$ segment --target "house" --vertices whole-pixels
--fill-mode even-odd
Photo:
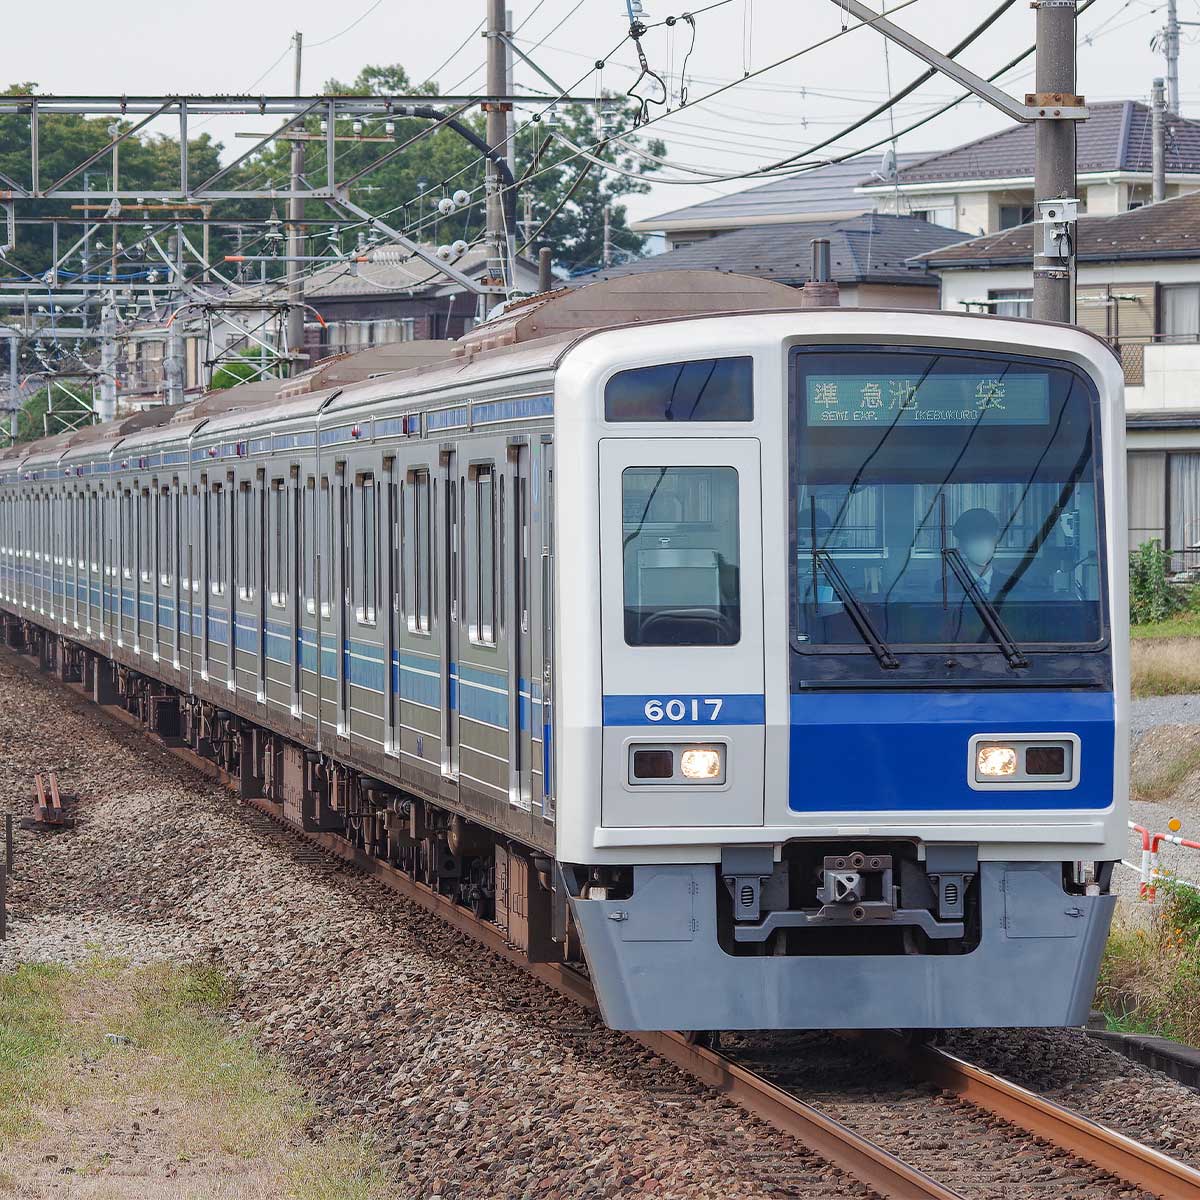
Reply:
[[[1155,538],[1173,550],[1177,569],[1200,569],[1200,191],[1110,216],[1085,215],[1077,223],[1077,323],[1106,339],[1123,362],[1126,384],[1130,542],[1134,546]],[[941,279],[941,306],[946,309],[984,311],[1013,316],[1029,316],[1032,302],[1032,254],[1037,231],[1032,223],[922,254],[917,260]]]
[[[864,179],[856,191],[880,211],[921,212],[934,223],[951,226],[974,235],[997,232],[1033,220],[1034,124],[1016,124],[942,153],[924,156],[920,161],[899,166],[894,180]],[[1093,215],[1121,213],[1150,202],[1152,190],[1152,110],[1144,103],[1128,100],[1090,104],[1088,120],[1077,123],[1076,169],[1081,210]],[[1168,198],[1200,187],[1200,122],[1165,113],[1166,180]]]
[[[962,239],[956,230],[940,228],[918,218],[867,213],[833,220],[751,225],[689,243],[666,253],[584,275],[574,282],[582,283],[644,272],[680,269],[734,272],[799,287],[808,282],[813,238],[826,238],[830,241],[832,277],[839,285],[842,305],[911,308],[938,308],[937,280],[920,266],[909,263],[912,256]]]
[[[471,328],[478,314],[478,297],[424,261],[397,247],[391,246],[370,250],[368,263],[337,262],[317,270],[305,280],[305,303],[312,308],[305,321],[305,348],[311,363],[333,354],[351,352],[390,342],[456,338]],[[488,248],[477,244],[452,262],[458,271],[476,280],[488,273]],[[517,290],[530,293],[537,290],[537,267],[533,262],[518,257],[516,269]]]
[[[748,226],[831,220],[858,215],[876,209],[876,199],[857,190],[864,179],[876,171],[884,172],[883,160],[877,155],[861,155],[839,163],[824,164],[771,182],[655,216],[630,222],[630,230],[665,235],[668,249]],[[919,162],[925,154],[899,154],[896,164],[901,167]]]

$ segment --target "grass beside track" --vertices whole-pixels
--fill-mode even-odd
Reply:
[[[1163,633],[1162,626],[1175,626],[1175,621],[1162,622],[1154,626],[1134,626],[1131,647],[1131,667],[1132,693],[1135,698],[1200,693],[1200,618],[1190,617],[1190,621],[1198,624],[1195,636]]]
[[[1114,1030],[1167,1037],[1193,1046],[1200,1046],[1200,892],[1169,882],[1159,884],[1157,901],[1152,908],[1147,905],[1148,923],[1119,914],[1106,946],[1095,1000]]]
[[[310,1101],[279,1063],[256,1052],[248,1038],[233,1033],[222,1015],[234,998],[228,979],[216,968],[162,963],[140,967],[97,956],[80,968],[28,963],[0,977],[0,1194],[39,1194],[70,1176],[69,1193],[77,1197],[152,1200],[198,1195],[233,1200],[374,1200],[394,1191],[371,1148],[335,1131],[316,1138],[310,1135],[315,1115]]]

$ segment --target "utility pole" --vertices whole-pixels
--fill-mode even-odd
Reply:
[[[168,329],[166,352],[164,366],[165,402],[169,405],[177,405],[183,402],[184,386],[182,355],[183,348],[180,333],[179,322],[176,318],[179,310],[174,304],[171,310],[171,320]],[[182,296],[182,248],[181,229],[177,226],[169,241],[169,253],[175,264],[174,294],[177,298]]]
[[[611,214],[611,207],[607,202],[603,207],[603,241],[602,258],[603,266],[608,269],[612,264]]]
[[[510,105],[506,113],[505,146],[505,155],[511,176],[516,179],[516,159],[515,114]],[[505,93],[509,95],[515,94],[514,79],[514,58],[511,43],[505,42]],[[506,7],[504,27],[507,37],[511,38],[513,30],[512,11]]]
[[[17,336],[11,335],[8,340],[9,360],[9,386],[11,407],[9,420],[10,434],[10,440],[15,443],[18,435],[19,416],[20,412],[19,387],[19,364],[20,344]]]
[[[1164,82],[1162,78],[1154,78],[1152,88],[1152,198],[1155,203],[1166,198],[1166,176],[1165,117]]]
[[[100,325],[101,340],[100,377],[100,387],[99,400],[95,408],[95,417],[100,423],[115,419],[117,391],[116,375],[117,365],[117,345],[116,332],[117,318],[115,296],[110,293],[102,309]]]
[[[303,350],[304,326],[302,263],[298,260],[303,253],[302,221],[304,210],[303,200],[294,195],[288,202],[287,275],[288,292],[287,348],[290,355],[297,355]],[[298,192],[304,165],[304,141],[294,137],[291,147],[290,168],[290,188],[293,193]],[[298,30],[294,35],[294,96],[301,96],[302,33]],[[292,359],[292,373],[299,372],[301,361]]]
[[[1167,101],[1169,113],[1177,116],[1180,112],[1179,74],[1180,25],[1177,16],[1177,0],[1167,0],[1167,21],[1163,32],[1164,42],[1164,51],[1167,63]]]
[[[486,221],[490,249],[488,274],[503,284],[506,292],[511,293],[515,284],[509,269],[515,257],[515,230],[505,230],[504,206],[501,194],[502,181],[496,166],[489,159],[487,166]],[[486,0],[486,91],[493,96],[506,95],[506,88],[508,48],[500,35],[506,28],[505,0]],[[487,103],[485,139],[493,150],[500,148],[507,137],[508,105]]]
[[[1032,316],[1039,320],[1069,322],[1073,320],[1074,283],[1069,238],[1073,235],[1076,192],[1076,132],[1073,120],[1043,118],[1035,121],[1035,197],[1042,236],[1042,253],[1035,253]],[[1076,51],[1076,0],[1041,0],[1036,9],[1035,97],[1026,101],[1035,105],[1077,105],[1082,102],[1075,95]],[[1049,201],[1072,200],[1065,213],[1062,206],[1051,206]]]

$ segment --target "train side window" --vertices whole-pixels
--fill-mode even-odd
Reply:
[[[236,533],[238,552],[236,556],[238,571],[238,588],[240,599],[251,600],[255,597],[254,574],[254,501],[252,485],[248,480],[239,485],[239,500],[237,518],[238,527]]]
[[[738,357],[702,359],[636,368],[620,372],[610,378],[605,387],[605,419],[614,422],[644,422],[697,421],[714,422],[749,421],[753,419],[753,383],[752,358]]]
[[[101,570],[103,530],[103,519],[104,513],[98,492],[90,495],[91,519],[90,524],[92,536],[91,549],[91,568],[94,573],[99,574]]]
[[[121,571],[123,579],[133,579],[133,508],[132,497],[129,489],[124,489],[120,495],[121,518]]]
[[[287,564],[286,533],[286,496],[285,481],[281,478],[271,480],[267,519],[267,563],[269,596],[273,606],[283,608],[286,604],[286,588],[285,584]]]
[[[227,556],[226,509],[222,484],[218,482],[213,484],[208,494],[207,501],[210,506],[207,524],[208,534],[208,571],[210,583],[210,590],[213,595],[223,595],[226,590],[226,566]]]
[[[412,537],[408,539],[412,549],[408,557],[410,569],[406,574],[412,585],[407,613],[408,628],[411,632],[430,633],[430,617],[432,602],[430,570],[431,566],[431,490],[429,472],[423,469],[409,473],[409,490]]]
[[[159,518],[158,541],[160,549],[160,582],[168,586],[172,581],[174,562],[174,522],[172,518],[172,495],[169,487],[162,487],[158,497],[158,508]]]
[[[150,513],[151,503],[151,496],[148,488],[142,488],[140,494],[138,515],[139,521],[139,570],[141,582],[148,583],[152,581],[152,552],[151,548],[152,526]]]
[[[310,476],[306,479],[303,497],[301,519],[302,527],[300,545],[305,549],[301,577],[301,583],[305,609],[310,614],[315,613],[316,551],[315,540],[316,528],[315,513],[316,491],[314,477]]]
[[[334,548],[333,535],[333,515],[329,480],[327,476],[323,476],[320,483],[321,527],[321,542],[319,554],[320,568],[320,604],[322,615],[327,616],[331,614],[332,574]]]
[[[738,514],[738,475],[733,467],[642,466],[625,468],[622,478],[622,527],[625,641],[632,646],[699,645],[730,645],[740,641],[740,600]]]
[[[373,625],[376,621],[377,608],[378,552],[376,490],[374,473],[359,473],[355,480],[355,509],[352,518],[356,562],[351,564],[355,593],[353,598],[356,617],[359,623]]]
[[[473,577],[470,590],[473,610],[469,624],[469,634],[472,642],[487,645],[495,645],[496,565],[496,496],[494,468],[490,465],[474,468],[474,521],[471,565]]]

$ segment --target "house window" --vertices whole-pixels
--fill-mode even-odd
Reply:
[[[1009,317],[1028,317],[1032,315],[1032,289],[1018,288],[1010,289],[988,290],[989,311],[995,315]]]
[[[954,205],[940,206],[923,209],[911,210],[911,216],[917,219],[922,220],[934,225],[952,229],[956,228],[956,213]]]
[[[1014,228],[1032,222],[1034,218],[1034,205],[1001,205],[999,209],[999,225],[1002,230]]]
[[[1163,286],[1162,292],[1161,340],[1169,342],[1200,342],[1200,283],[1194,284]]]

